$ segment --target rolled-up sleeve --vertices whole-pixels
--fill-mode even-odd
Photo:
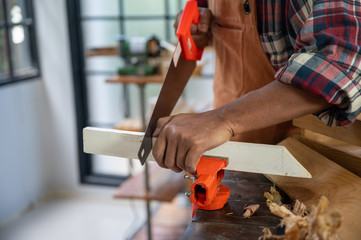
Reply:
[[[297,35],[295,52],[283,67],[279,68],[275,76],[276,79],[282,82],[294,85],[316,95],[322,96],[325,100],[334,106],[322,112],[314,114],[329,126],[347,126],[351,124],[361,112],[361,3],[359,0],[353,1],[314,1],[312,12]]]

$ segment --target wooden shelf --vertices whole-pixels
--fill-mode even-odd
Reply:
[[[115,129],[120,130],[131,131],[142,132],[142,125],[141,120],[133,118],[127,118],[122,121],[118,123],[114,126]]]
[[[157,164],[152,162],[148,162],[149,166],[149,174],[150,178],[149,181],[151,189],[149,197],[146,195],[144,174],[143,172],[131,178],[126,181],[121,185],[119,187],[114,195],[115,198],[121,198],[134,199],[162,201],[167,202],[171,202],[176,195],[185,187],[185,181],[182,173],[176,173],[167,169],[160,168]]]
[[[114,83],[133,84],[139,84],[139,85],[151,83],[163,83],[164,79],[164,76],[159,74],[157,75],[140,76],[126,75],[114,75],[110,77],[107,79],[106,80],[107,83]]]
[[[118,56],[118,51],[116,46],[109,46],[111,47],[106,47],[92,48],[88,48],[86,51],[87,58],[88,57],[105,56]]]

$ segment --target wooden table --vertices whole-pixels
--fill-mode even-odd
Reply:
[[[148,162],[149,170],[149,179],[150,191],[148,195],[144,185],[145,180],[145,176],[144,171],[128,179],[119,186],[114,196],[116,198],[136,199],[141,200],[148,200],[166,202],[171,202],[176,196],[180,192],[184,191],[185,187],[185,181],[182,174],[171,171],[160,167],[154,162]]]
[[[225,171],[225,176],[222,183],[230,188],[231,194],[227,204],[221,210],[211,211],[198,210],[187,230],[183,239],[194,239],[198,240],[208,239],[244,239],[251,240],[256,239],[263,234],[262,231],[265,227],[270,228],[273,233],[282,234],[284,230],[279,227],[280,219],[271,213],[268,208],[265,201],[264,192],[269,191],[273,184],[261,174],[245,173],[241,172]],[[246,219],[242,218],[244,205],[260,204],[260,209],[250,218]]]
[[[114,75],[106,79],[107,84],[108,83],[112,83],[123,84],[124,88],[124,99],[125,117],[128,118],[130,114],[129,94],[128,91],[128,84],[136,84],[138,87],[140,92],[139,97],[140,97],[141,111],[141,118],[143,129],[141,130],[145,131],[146,122],[146,118],[145,114],[146,110],[145,89],[146,84],[163,83],[164,79],[164,76],[159,74],[160,75],[137,76],[127,75]]]

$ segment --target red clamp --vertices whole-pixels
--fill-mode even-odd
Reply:
[[[191,187],[190,201],[193,203],[193,208],[192,219],[197,209],[210,210],[215,210],[223,208],[227,201],[230,195],[230,190],[226,185],[221,184],[224,174],[223,168],[227,166],[227,159],[216,158],[206,157],[201,157],[201,158],[196,168],[197,174],[196,180],[194,182]]]
[[[203,53],[203,49],[198,49],[192,37],[190,32],[192,23],[197,25],[200,17],[200,13],[198,8],[198,4],[196,0],[190,0],[186,3],[176,34],[182,49],[182,54],[184,59],[192,61],[200,60]]]

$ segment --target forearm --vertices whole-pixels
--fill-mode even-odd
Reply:
[[[198,114],[182,114],[170,117],[166,117],[159,120],[153,136],[158,138],[153,149],[153,155],[158,163],[162,167],[169,168],[177,172],[185,170],[193,174],[196,172],[196,166],[200,158],[206,151],[218,146],[227,141],[234,135],[252,130],[259,129],[279,123],[304,115],[322,110],[332,106],[323,99],[289,85],[274,81],[261,89],[251,92],[228,104],[214,110]]]
[[[326,109],[332,106],[322,98],[314,95],[290,85],[285,84],[278,81],[273,81],[273,82],[260,89],[251,92],[228,104],[227,104],[220,108],[215,110],[219,113],[220,117],[224,119],[231,128],[234,135],[241,133],[263,128],[299,117]]]

